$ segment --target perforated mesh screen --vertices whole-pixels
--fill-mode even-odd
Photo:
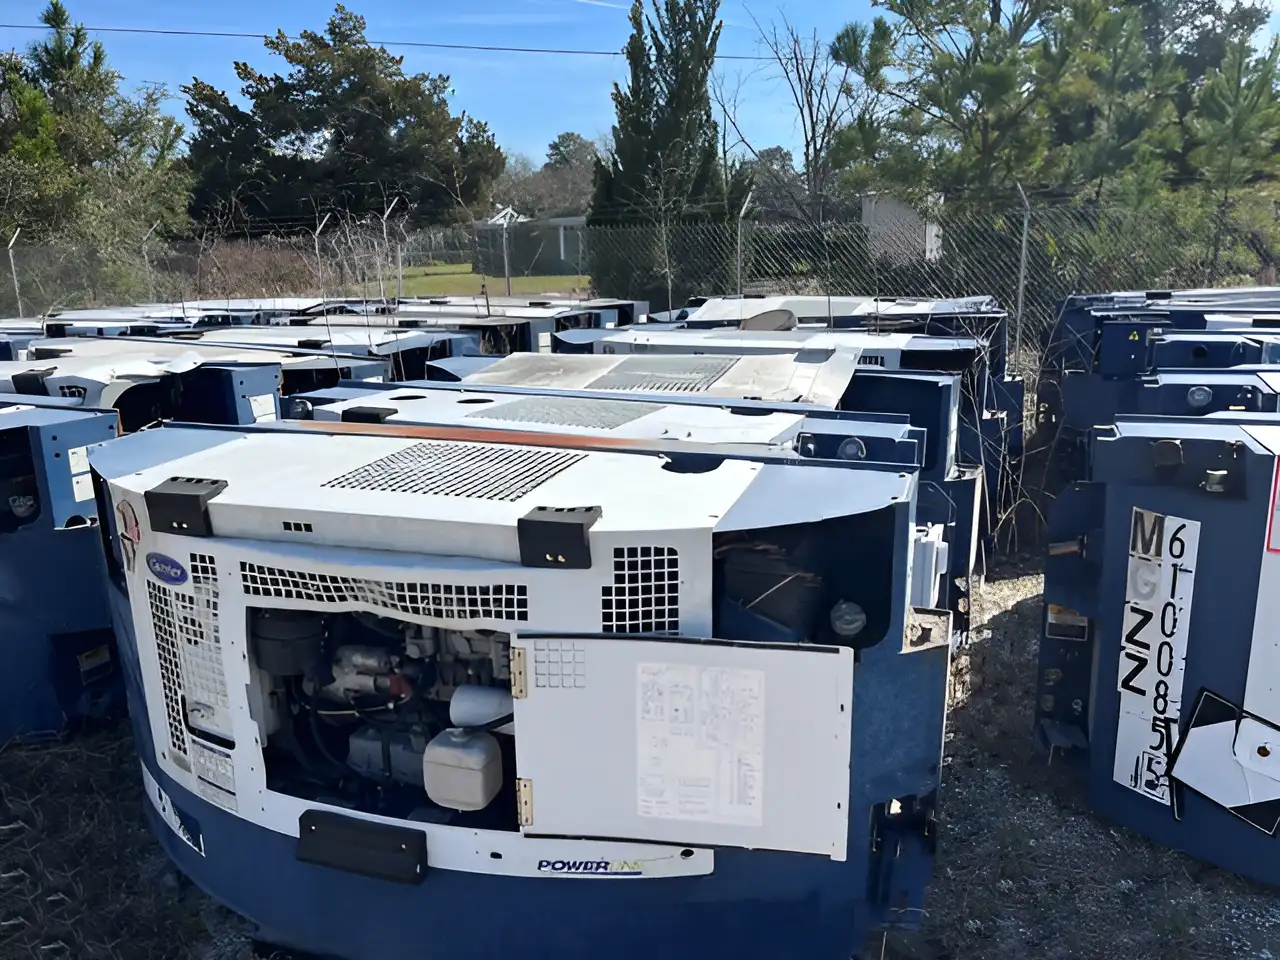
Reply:
[[[480,619],[523,622],[528,620],[528,586],[521,584],[463,585],[432,583],[385,582],[278,568],[243,562],[240,566],[243,589],[250,596],[296,600],[325,605],[355,605],[379,608],[424,618],[468,620]]]
[[[585,458],[585,453],[472,444],[424,442],[379,459],[322,484],[328,488],[462,497],[510,502],[518,500],[569,467]]]
[[[611,370],[587,384],[587,390],[660,391],[693,393],[706,391],[738,361],[735,357],[633,356],[625,359]]]
[[[604,401],[581,398],[553,397],[526,397],[513,402],[469,414],[467,418],[483,418],[491,420],[552,424],[600,429],[612,429],[663,409],[661,404],[620,401]]]
[[[602,587],[602,631],[606,633],[679,633],[679,576],[678,553],[675,548],[655,546],[615,547],[613,585]]]
[[[177,620],[172,599],[173,591],[147,579],[148,598],[160,669],[162,690],[169,734],[170,748],[184,757],[187,753],[187,741],[182,709],[182,679]]]
[[[224,671],[218,621],[218,584],[215,558],[211,556],[192,553],[190,557],[190,570],[193,595],[174,590],[173,598],[179,632],[187,715],[192,725],[229,738],[230,732],[228,715],[230,707]]]

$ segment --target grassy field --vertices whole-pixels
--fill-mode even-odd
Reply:
[[[403,273],[403,292],[405,296],[451,296],[480,295],[482,284],[487,284],[490,296],[506,295],[506,283],[503,277],[483,276],[473,272],[471,264],[433,264],[426,266],[405,267]],[[513,295],[553,295],[565,297],[585,295],[590,287],[590,277],[580,276],[512,276],[511,291]]]
[[[912,960],[1271,960],[1280,957],[1280,895],[1162,849],[1091,814],[1076,780],[1061,763],[1049,767],[1030,743],[1031,716],[1042,582],[1033,565],[1009,563],[996,570],[975,601],[976,621],[989,632],[956,658],[940,814],[939,859],[920,934],[896,938],[885,958]],[[63,960],[279,960],[279,953],[256,953],[244,923],[214,904],[169,866],[145,828],[139,768],[127,730],[120,728],[56,747],[0,750],[0,960],[33,957]]]

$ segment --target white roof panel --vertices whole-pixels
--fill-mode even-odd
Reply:
[[[466,382],[481,388],[485,385],[522,386],[568,390],[605,390],[634,393],[678,393],[791,402],[808,402],[834,408],[842,398],[857,368],[857,352],[844,350],[786,355],[741,356],[533,354],[514,354],[466,377]]]

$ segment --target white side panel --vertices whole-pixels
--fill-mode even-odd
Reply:
[[[520,638],[512,646],[524,650],[527,696],[515,701],[518,776],[529,785],[524,831],[532,835],[604,837],[804,852],[846,859],[854,656],[850,649],[812,646],[780,647],[709,640],[577,636],[570,638]]]
[[[1135,508],[1132,518],[1117,683],[1119,706],[1113,773],[1114,780],[1168,807],[1171,803],[1167,768],[1176,744],[1182,707],[1184,669],[1194,589],[1200,523]]]
[[[1280,460],[1278,458],[1268,514],[1266,537],[1261,561],[1254,623],[1243,705],[1245,711],[1275,724],[1280,724],[1280,630],[1276,629],[1280,621],[1280,516],[1276,515],[1280,507]]]

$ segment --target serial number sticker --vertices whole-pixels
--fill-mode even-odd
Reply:
[[[1163,805],[1173,805],[1167,770],[1178,736],[1200,526],[1198,522],[1134,508],[1132,519],[1117,677],[1119,705],[1113,773],[1114,780]]]

